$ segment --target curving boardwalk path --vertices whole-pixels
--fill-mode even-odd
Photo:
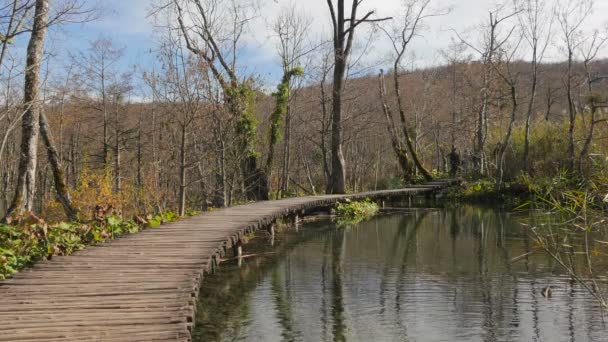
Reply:
[[[199,287],[205,273],[211,272],[218,258],[223,256],[233,248],[244,234],[269,226],[276,218],[304,214],[307,209],[327,207],[344,198],[356,199],[361,198],[388,199],[438,191],[449,186],[453,181],[436,181],[421,186],[398,190],[371,192],[359,194],[315,196],[255,203],[218,210],[151,229],[110,242],[85,249],[67,257],[55,257],[50,261],[40,263],[8,280],[0,283],[0,341],[189,341]]]

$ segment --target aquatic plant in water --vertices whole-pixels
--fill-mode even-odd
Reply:
[[[340,202],[336,205],[335,212],[338,217],[338,224],[342,226],[347,225],[356,224],[372,217],[379,212],[379,206],[375,203],[368,199],[360,201],[351,201],[347,199],[343,202]]]
[[[605,282],[604,271],[608,265],[608,243],[605,239],[607,218],[604,211],[599,203],[598,196],[587,189],[569,189],[553,188],[543,193],[537,191],[536,195],[540,206],[558,214],[562,221],[560,225],[544,224],[532,225],[529,231],[539,248],[549,255],[555,262],[568,272],[571,278],[581,284],[593,296],[604,309],[608,309],[608,301],[605,290]]]

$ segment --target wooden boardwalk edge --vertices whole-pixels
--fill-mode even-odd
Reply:
[[[242,239],[244,235],[266,228],[278,219],[296,215],[302,216],[312,209],[334,206],[336,202],[346,199],[356,200],[360,199],[385,200],[441,191],[454,184],[454,180],[439,180],[403,189],[368,192],[356,194],[312,196],[254,203],[217,210],[150,229],[103,244],[90,247],[66,257],[56,257],[17,274],[12,278],[0,283],[0,341],[190,341],[199,291],[205,274],[212,272],[220,258],[224,258]]]

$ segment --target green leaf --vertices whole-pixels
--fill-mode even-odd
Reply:
[[[64,222],[60,222],[56,227],[57,229],[64,230],[71,230],[72,226],[68,223]]]
[[[122,219],[118,218],[120,217],[113,216],[111,216],[107,218],[107,222],[109,226],[115,227],[120,225],[122,223]]]
[[[160,220],[158,216],[153,219],[149,220],[148,223],[149,227],[157,227],[161,225],[161,218]]]

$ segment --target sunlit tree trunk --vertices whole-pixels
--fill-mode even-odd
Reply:
[[[22,136],[20,160],[17,177],[17,184],[11,207],[7,210],[6,217],[18,215],[33,209],[35,199],[36,185],[37,150],[40,128],[40,113],[42,104],[40,102],[40,73],[46,35],[48,28],[49,0],[37,0],[35,4],[35,11],[32,31],[27,50],[24,89],[24,95],[25,113],[22,120]]]
[[[403,181],[410,181],[412,176],[412,170],[407,154],[407,149],[401,146],[402,145],[397,132],[392,113],[386,99],[386,91],[383,70],[379,76],[380,90],[380,98],[382,102],[383,111],[393,151],[394,152],[402,172]]]
[[[343,132],[342,117],[342,99],[344,88],[345,76],[348,62],[352,49],[356,27],[362,23],[374,21],[381,21],[385,19],[370,19],[374,12],[369,12],[360,19],[357,18],[357,13],[359,6],[364,0],[352,0],[351,12],[349,18],[346,16],[344,0],[337,0],[337,5],[335,9],[333,0],[327,0],[333,26],[333,39],[334,65],[332,99],[331,156],[330,192],[334,194],[342,194],[346,192],[346,183],[345,162],[342,149]]]
[[[114,164],[115,192],[120,193],[122,189],[121,161],[121,153],[120,138],[121,132],[120,128],[119,111],[119,96],[116,96],[115,102],[114,123],[114,146],[113,150],[114,154]]]
[[[187,159],[186,155],[187,137],[187,126],[182,124],[181,130],[180,161],[179,169],[180,173],[179,200],[179,215],[184,217],[186,210],[187,182],[186,175],[187,177]]]
[[[45,145],[47,149],[47,155],[51,167],[57,198],[61,204],[68,219],[71,220],[76,220],[78,213],[72,202],[64,171],[61,160],[54,141],[48,121],[44,113],[40,113],[40,131]]]
[[[337,50],[335,57],[335,64],[334,69],[332,97],[332,115],[331,120],[332,124],[331,135],[331,193],[336,194],[342,194],[346,192],[345,181],[346,181],[345,166],[345,162],[342,149],[342,98],[346,65],[346,61],[347,55],[342,51]]]

